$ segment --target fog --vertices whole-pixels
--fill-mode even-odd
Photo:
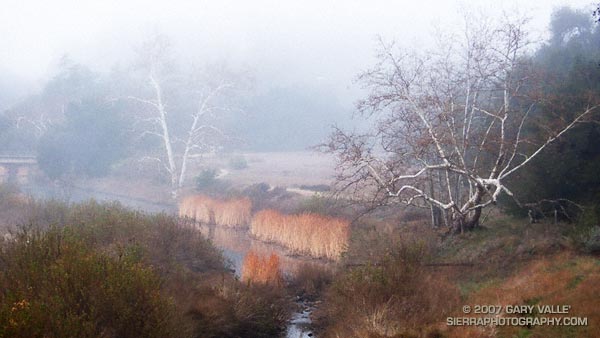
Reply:
[[[579,0],[570,1],[552,0],[539,4],[529,1],[388,1],[187,1],[89,1],[73,1],[63,0],[48,2],[29,0],[5,0],[0,15],[0,35],[2,39],[0,62],[3,68],[26,80],[33,81],[49,76],[61,56],[67,54],[79,62],[101,69],[107,69],[117,62],[123,62],[132,55],[132,50],[149,31],[157,29],[172,37],[182,58],[198,60],[209,58],[223,58],[229,61],[247,64],[264,77],[291,83],[321,83],[334,87],[342,94],[354,75],[371,64],[376,35],[417,43],[425,43],[433,24],[452,24],[465,9],[499,15],[504,11],[518,10],[532,16],[532,27],[539,32],[544,32],[553,8],[566,4],[579,8],[588,5],[591,1]]]
[[[600,337],[598,302],[600,275],[600,0],[460,0],[302,0],[0,0],[0,286],[0,337],[261,337],[311,338],[521,336],[542,337]],[[526,316],[508,317],[511,302],[530,309]]]
[[[299,127],[295,132],[305,136],[304,141],[294,136],[288,144],[281,144],[286,136],[270,137],[250,145],[266,149],[303,149],[318,142],[332,124],[355,125],[359,122],[350,121],[355,101],[363,94],[355,80],[357,74],[373,65],[378,39],[399,41],[403,46],[417,49],[431,44],[431,32],[438,27],[450,31],[462,28],[460,19],[464,12],[481,12],[492,18],[517,11],[532,17],[530,28],[534,39],[543,39],[553,9],[566,4],[580,8],[590,5],[589,1],[579,0],[573,1],[553,0],[538,4],[528,1],[364,1],[125,1],[60,1],[45,2],[30,0],[5,0],[0,15],[0,33],[2,44],[0,55],[0,71],[3,75],[0,81],[0,108],[4,110],[12,107],[29,94],[42,91],[46,83],[55,76],[61,59],[66,56],[75,63],[83,65],[104,75],[116,66],[127,68],[131,65],[143,40],[153,33],[158,32],[170,38],[173,57],[185,67],[219,63],[247,71],[253,79],[251,99],[245,108],[250,115],[245,117],[253,127],[264,125],[264,135],[270,135],[281,126],[263,124],[273,115],[280,114],[283,106],[267,102],[279,91],[297,105],[293,108],[296,121],[286,121]],[[259,137],[263,131],[255,129],[243,136]],[[253,121],[252,114],[263,117]]]

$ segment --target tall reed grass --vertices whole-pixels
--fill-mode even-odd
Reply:
[[[305,213],[296,215],[285,215],[273,210],[264,210],[255,214],[251,222],[250,233],[258,239],[270,242],[274,242],[282,245],[299,254],[306,254],[316,257],[337,260],[345,250],[347,246],[349,237],[349,222],[346,220],[309,213]]]
[[[251,217],[251,201],[247,198],[237,198],[226,200],[215,199],[202,195],[191,195],[182,199],[179,205],[179,216],[191,218],[198,222],[209,224],[214,224],[232,227],[244,227],[249,224]]]

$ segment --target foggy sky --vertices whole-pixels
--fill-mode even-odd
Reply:
[[[553,8],[567,3],[577,9],[591,4],[588,0],[549,0],[540,5],[530,1],[508,1],[488,0],[459,2],[426,0],[414,1],[353,0],[337,1],[212,1],[78,0],[35,1],[31,0],[2,0],[0,15],[0,71],[10,73],[28,83],[39,83],[50,76],[60,57],[67,54],[75,61],[88,65],[101,72],[118,62],[125,63],[131,61],[134,47],[152,30],[159,30],[173,39],[176,54],[184,58],[186,62],[203,63],[208,60],[222,59],[235,65],[243,65],[254,70],[259,80],[265,80],[285,85],[300,83],[326,87],[343,97],[352,97],[352,80],[358,72],[372,66],[376,36],[408,42],[412,45],[427,44],[427,38],[435,22],[445,26],[457,20],[461,8],[476,8],[492,15],[500,15],[503,10],[525,12],[533,18],[531,27],[541,35],[547,26]]]

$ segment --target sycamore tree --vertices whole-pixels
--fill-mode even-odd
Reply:
[[[126,97],[139,104],[139,108],[135,128],[142,138],[152,137],[160,142],[156,150],[142,157],[143,160],[156,162],[167,173],[173,199],[177,197],[187,178],[191,162],[220,149],[226,141],[230,138],[224,127],[224,117],[226,113],[239,110],[236,103],[246,82],[245,77],[230,71],[222,65],[212,65],[200,68],[189,67],[179,70],[170,52],[170,42],[166,37],[156,34],[147,39],[140,49],[137,67],[141,86],[135,90],[135,94]]]
[[[536,77],[528,68],[528,54],[532,49],[525,30],[527,20],[522,18],[494,20],[469,17],[465,21],[464,30],[458,35],[441,35],[435,49],[419,52],[399,48],[393,43],[381,43],[377,65],[358,76],[359,80],[368,91],[368,95],[357,103],[358,111],[376,121],[370,132],[360,133],[335,129],[323,150],[335,154],[338,161],[338,189],[362,201],[371,201],[375,206],[397,203],[431,209],[433,224],[446,223],[457,231],[469,230],[477,226],[484,209],[496,203],[503,194],[520,202],[507,184],[508,179],[530,163],[554,141],[580,124],[591,119],[597,107],[590,106],[573,113],[571,119],[539,117],[538,105],[544,98],[538,95]],[[527,137],[523,131],[532,124],[544,132],[534,138]]]

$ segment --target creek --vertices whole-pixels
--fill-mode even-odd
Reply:
[[[302,256],[292,255],[284,248],[278,245],[257,240],[251,237],[246,229],[237,229],[222,226],[199,224],[198,229],[219,248],[223,251],[224,256],[230,261],[237,277],[241,277],[244,259],[247,253],[251,251],[259,255],[269,255],[273,253],[279,256],[281,268],[284,276],[292,276],[303,263],[310,263],[325,266],[329,264],[319,260]],[[150,213],[164,212],[168,214],[176,213],[175,205],[157,203],[124,195],[71,186],[67,188],[56,186],[48,186],[28,185],[21,188],[24,193],[39,199],[56,199],[74,203],[85,201],[93,198],[97,201],[104,202],[117,201],[127,207]],[[287,329],[286,338],[302,338],[315,337],[310,328],[311,324],[310,315],[314,309],[314,304],[300,299],[296,301],[296,307],[292,313]]]

